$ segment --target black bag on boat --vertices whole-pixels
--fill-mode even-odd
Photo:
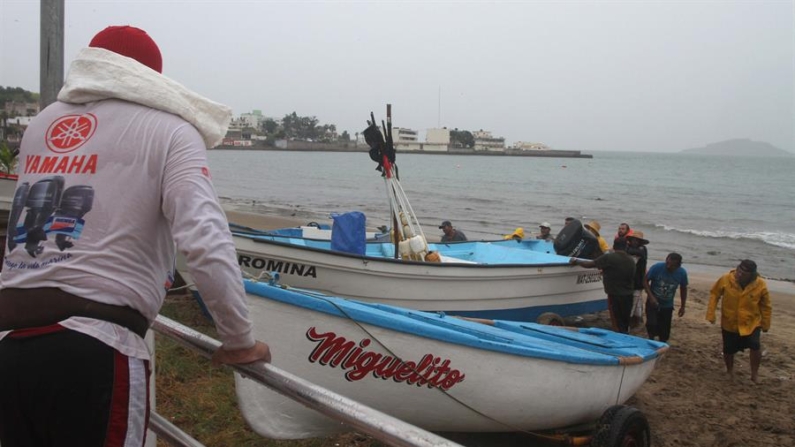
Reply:
[[[362,132],[366,142],[370,148],[369,153],[371,159],[378,164],[377,171],[383,171],[383,157],[385,156],[390,163],[395,164],[396,152],[389,133],[385,141],[384,135],[376,124],[373,113],[371,113],[371,120],[368,127]],[[386,132],[392,132],[390,127]]]
[[[382,149],[385,144],[383,136],[379,128],[374,124],[370,124],[363,132],[364,137],[366,142],[370,148],[369,154],[371,159],[377,163],[381,163],[381,155]]]
[[[554,249],[558,255],[588,259],[592,259],[599,254],[599,246],[597,238],[592,233],[585,229],[580,221],[575,219],[561,229],[554,241]]]

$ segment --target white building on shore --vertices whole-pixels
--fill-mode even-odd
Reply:
[[[425,141],[420,141],[418,131],[412,129],[393,127],[392,131],[394,144],[396,149],[403,152],[447,152],[450,144],[450,131],[447,129],[427,129],[425,132]]]
[[[536,151],[551,150],[548,146],[542,143],[538,142],[528,142],[518,141],[514,143],[513,149],[524,151]]]
[[[474,149],[477,151],[483,151],[504,152],[505,148],[505,138],[492,136],[491,131],[486,131],[480,130],[472,133],[474,138]]]
[[[447,152],[450,144],[450,133],[449,129],[443,128],[432,128],[426,130],[426,141],[422,149],[427,152]]]
[[[262,114],[261,110],[254,110],[250,113],[244,113],[240,115],[240,120],[243,127],[250,127],[256,129],[260,129],[261,124],[266,118]]]

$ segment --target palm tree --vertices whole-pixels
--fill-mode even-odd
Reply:
[[[7,121],[9,117],[8,113],[4,110],[3,110],[1,111],[0,112],[0,140],[6,138],[7,129]]]
[[[16,169],[17,161],[16,155],[9,147],[4,141],[0,143],[0,171],[7,174],[11,174]]]

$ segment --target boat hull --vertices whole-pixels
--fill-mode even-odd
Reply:
[[[256,338],[269,343],[273,353],[273,364],[321,386],[410,423],[431,431],[496,432],[552,429],[593,422],[610,406],[624,402],[635,393],[653,371],[659,356],[652,354],[629,364],[605,364],[603,356],[567,346],[555,331],[565,334],[571,330],[524,323],[513,332],[449,317],[415,312],[414,318],[442,318],[441,324],[453,320],[449,327],[443,327],[440,335],[426,325],[390,328],[373,321],[363,321],[343,304],[335,302],[332,306],[341,310],[342,315],[331,315],[255,294],[249,290],[249,302]],[[322,436],[347,431],[347,427],[252,381],[237,375],[236,386],[240,407],[246,420],[257,433],[270,438],[293,439]],[[637,339],[624,347],[646,346],[651,353],[665,344],[596,329],[585,329],[582,335],[585,345],[623,346],[624,340]],[[536,354],[527,354],[520,348],[514,352],[511,347],[539,328],[548,328],[550,342],[541,337],[528,349]],[[484,344],[473,346],[446,340],[446,333],[486,339]],[[403,360],[396,368],[376,367],[391,358]],[[506,352],[489,349],[489,343],[505,347]],[[560,354],[572,350],[564,359]]]
[[[328,294],[428,311],[444,311],[455,315],[521,321],[534,321],[544,312],[553,312],[563,317],[606,310],[606,301],[602,286],[601,274],[596,270],[587,270],[571,266],[567,263],[506,264],[442,263],[414,262],[320,250],[288,243],[234,236],[240,266],[247,276],[257,278],[278,271],[282,283],[295,287],[317,290]]]

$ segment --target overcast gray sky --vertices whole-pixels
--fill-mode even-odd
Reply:
[[[164,61],[163,73],[204,96],[231,106],[236,114],[258,109],[276,119],[294,111],[353,134],[364,129],[370,110],[383,119],[387,102],[393,105],[393,124],[420,130],[440,126],[465,130],[487,130],[511,143],[518,141],[542,142],[557,149],[671,152],[733,138],[752,138],[795,152],[795,1],[531,1],[497,2],[425,1],[360,2],[202,1],[92,1],[65,0],[65,53],[66,65],[95,33],[109,25],[129,24],[145,29],[160,46]],[[0,0],[0,84],[39,92],[39,2],[35,0]]]

